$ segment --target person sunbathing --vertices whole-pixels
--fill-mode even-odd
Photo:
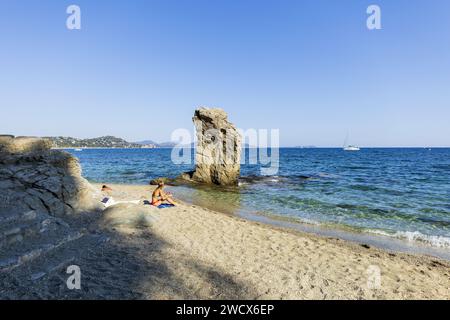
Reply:
[[[101,201],[102,204],[107,208],[114,205],[119,204],[125,203],[138,204],[140,203],[140,200],[119,201],[114,200],[112,196],[113,189],[105,185],[103,185],[101,189],[101,191],[104,197],[103,198]]]
[[[103,185],[101,189],[102,192],[109,193],[113,191],[112,188],[108,187],[110,186],[104,185]]]
[[[162,204],[171,204],[175,206],[176,204],[174,200],[172,198],[171,194],[167,193],[166,194],[163,190],[165,185],[163,181],[160,181],[157,188],[153,191],[152,196],[152,200],[151,204],[154,206],[158,206]]]

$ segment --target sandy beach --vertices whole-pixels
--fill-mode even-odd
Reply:
[[[212,211],[196,206],[181,203],[175,208],[158,209],[149,205],[119,204],[104,210],[101,219],[101,232],[108,232],[111,238],[108,244],[116,249],[105,249],[91,257],[92,266],[88,262],[83,266],[92,277],[88,285],[93,296],[99,295],[107,297],[135,297],[146,299],[450,299],[450,263],[427,256],[392,253],[359,244],[279,228]],[[113,188],[115,200],[148,199],[153,186],[109,185]],[[374,278],[374,270],[380,272],[380,279]],[[113,286],[114,290],[108,291],[108,286]]]
[[[149,185],[124,185],[108,184],[113,190],[111,195],[116,202],[125,201],[101,210],[68,215],[62,220],[48,217],[43,223],[56,226],[54,231],[45,231],[45,241],[55,244],[49,248],[43,245],[38,251],[31,251],[23,256],[19,262],[32,261],[5,272],[0,272],[0,299],[7,299],[450,299],[450,262],[427,256],[389,252],[362,244],[292,230],[252,221],[181,202],[175,207],[160,209],[147,204],[154,187]],[[81,273],[81,289],[69,290],[66,284],[68,277],[66,269],[70,265],[79,266]],[[99,205],[103,197],[100,184],[93,184],[96,192],[89,197]],[[18,249],[34,244],[18,242]],[[69,227],[77,233],[68,233]],[[61,238],[62,233],[71,238]]]

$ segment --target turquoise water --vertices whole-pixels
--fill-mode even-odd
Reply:
[[[430,245],[450,249],[450,148],[427,149],[389,148],[363,149],[359,152],[345,152],[340,149],[281,149],[280,151],[280,168],[277,176],[261,176],[259,165],[243,165],[241,171],[242,177],[239,188],[224,189],[205,187],[176,187],[175,193],[184,199],[219,210],[232,213],[254,213],[314,224],[327,225],[415,240]],[[106,149],[96,150],[70,151],[80,159],[84,176],[91,181],[140,184],[148,184],[150,179],[163,176],[174,177],[181,173],[192,169],[194,165],[176,165],[171,162],[171,149]]]

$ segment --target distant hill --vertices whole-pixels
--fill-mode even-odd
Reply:
[[[177,143],[173,142],[162,142],[164,143],[160,143],[159,142],[158,147],[163,148],[172,148],[178,145]]]
[[[156,146],[153,144],[144,144],[132,143],[127,141],[123,139],[112,136],[106,136],[95,138],[85,139],[81,139],[70,137],[64,137],[60,136],[58,137],[45,137],[53,142],[53,146],[56,148],[151,148]]]
[[[168,142],[158,143],[152,140],[146,140],[135,142],[129,142],[123,139],[112,136],[106,136],[94,138],[85,139],[81,139],[72,137],[67,137],[60,136],[56,137],[43,137],[50,140],[54,143],[53,144],[54,148],[172,148],[176,146],[181,147],[188,147],[195,148],[195,143],[193,142],[190,144],[183,146],[178,145],[178,143],[174,142]],[[249,148],[250,146],[248,144],[244,144],[244,148]]]
[[[158,144],[158,143],[152,140],[144,140],[142,141],[133,142],[136,144],[145,145],[153,145],[157,146]]]
[[[155,145],[155,147],[160,148],[172,148],[178,145],[174,142],[168,142],[158,143],[152,140],[145,140],[143,141],[134,142],[137,144],[144,145]]]

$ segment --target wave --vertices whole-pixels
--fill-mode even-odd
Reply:
[[[348,165],[346,166],[341,166],[342,169],[360,170],[368,170],[372,169],[372,167],[364,166],[355,166],[357,165],[350,166],[352,165],[348,166]]]
[[[446,171],[450,171],[450,164],[436,164],[431,166],[432,168]]]
[[[126,170],[119,173],[122,173],[120,174],[127,175],[134,175],[140,173],[142,173],[134,170]]]
[[[449,237],[429,235],[424,234],[418,231],[410,232],[412,231],[398,231],[394,233],[390,233],[379,230],[369,229],[364,231],[374,234],[391,237],[403,240],[406,240],[410,242],[417,242],[421,243],[435,247],[444,248],[450,248],[450,239]]]

